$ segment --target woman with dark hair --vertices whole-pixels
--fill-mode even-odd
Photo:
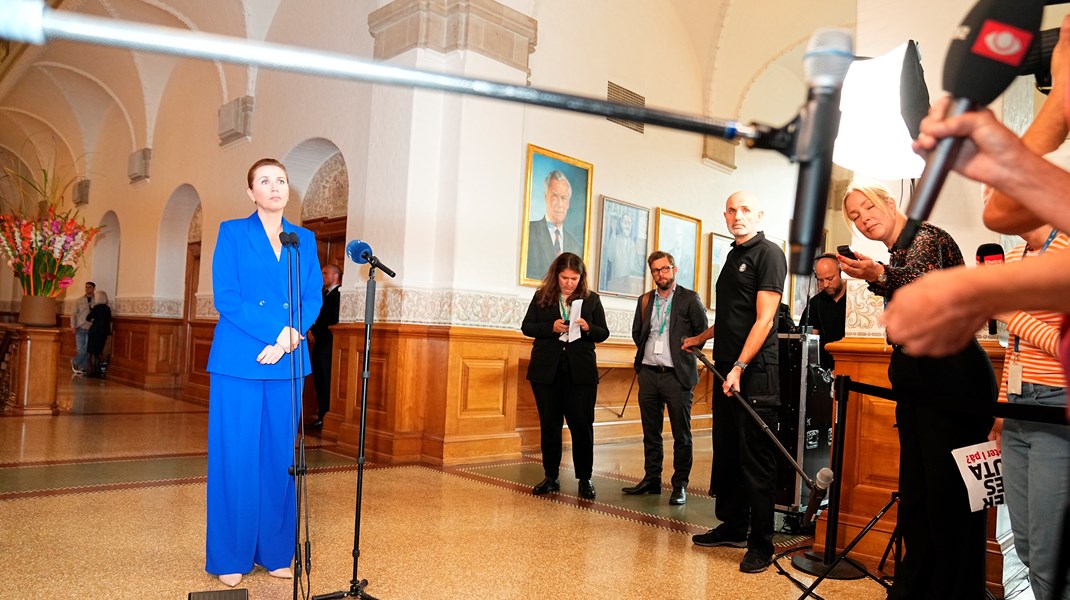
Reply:
[[[903,562],[898,566],[888,599],[915,598],[968,599],[983,597],[985,587],[986,511],[971,512],[968,494],[950,450],[986,441],[993,422],[992,409],[998,389],[990,360],[975,339],[959,353],[941,358],[908,355],[890,338],[893,348],[887,375],[897,396],[895,415],[900,444],[898,525],[907,548]],[[900,211],[889,191],[881,185],[861,185],[851,182],[843,197],[843,215],[866,238],[881,242],[890,249],[889,265],[883,264],[856,252],[857,258],[837,257],[845,273],[868,282],[870,291],[889,300],[897,290],[929,272],[963,265],[961,250],[947,232],[925,222],[913,242],[908,249],[893,249],[906,223],[906,216]]]
[[[291,401],[291,379],[296,376],[296,398],[300,399],[303,377],[311,372],[309,355],[300,326],[306,329],[313,324],[322,306],[321,277],[314,233],[282,218],[289,196],[287,171],[277,159],[256,160],[247,173],[247,195],[254,207],[249,217],[221,222],[213,256],[212,275],[214,305],[219,314],[207,366],[210,377],[208,431],[206,570],[226,585],[233,587],[259,564],[273,577],[292,578],[291,564],[294,557],[296,522],[295,481],[288,468],[293,464],[297,409]],[[297,234],[298,250],[290,252],[283,248],[280,233]],[[302,297],[290,299],[287,273],[293,269],[293,277]],[[296,374],[287,354],[296,352]],[[294,313],[291,327],[291,301],[301,309]]]
[[[591,480],[593,468],[593,427],[598,378],[595,350],[595,344],[607,340],[609,333],[604,311],[597,294],[588,289],[585,265],[577,254],[565,252],[558,256],[551,264],[529,306],[522,324],[523,335],[534,338],[527,375],[532,387],[540,420],[542,461],[546,478],[531,490],[536,495],[560,491],[559,471],[562,449],[562,424],[567,422],[571,435],[573,459],[579,494],[584,499],[595,500],[595,489]],[[575,324],[569,322],[573,302],[582,302]],[[569,341],[570,325],[578,326],[579,337]]]
[[[111,335],[112,321],[112,314],[108,302],[108,296],[104,291],[98,290],[94,292],[93,304],[85,318],[91,324],[88,332],[86,349],[87,355],[87,377],[102,378],[104,373],[102,368],[103,362],[103,356],[108,336]]]

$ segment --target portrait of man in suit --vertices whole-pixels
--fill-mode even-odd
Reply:
[[[590,188],[590,165],[529,145],[527,206],[526,217],[527,225],[522,246],[521,269],[521,283],[537,285],[542,279],[553,260],[564,252],[572,252],[586,259]]]

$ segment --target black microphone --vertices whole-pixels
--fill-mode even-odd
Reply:
[[[953,97],[945,116],[952,117],[976,110],[994,101],[1010,84],[1019,73],[1039,28],[1044,6],[1043,0],[980,0],[965,17],[950,45],[944,66],[943,86]],[[895,246],[898,250],[910,246],[921,224],[929,218],[941,189],[961,147],[962,138],[950,137],[940,140],[927,159],[925,167],[907,209],[907,222]]]
[[[299,245],[299,240],[297,234],[295,233],[280,232],[279,237],[283,247],[290,247],[297,248]]]
[[[805,527],[814,522],[816,515],[821,503],[827,494],[829,487],[834,480],[834,473],[829,467],[824,467],[815,474],[814,485],[806,509],[802,518],[801,525]]]
[[[987,243],[979,246],[976,253],[976,259],[977,265],[992,264],[999,264],[1003,263],[1005,258],[1003,248],[999,244],[993,243]],[[995,319],[989,319],[988,331],[991,336],[997,334],[997,324]]]
[[[346,255],[354,262],[358,264],[370,264],[374,267],[379,269],[392,278],[396,276],[395,272],[383,264],[378,258],[373,255],[370,244],[362,240],[353,240],[347,244],[346,251]]]
[[[854,59],[852,38],[846,29],[829,29],[817,30],[810,38],[804,60],[804,69],[809,89],[807,103],[803,108],[797,121],[795,156],[799,163],[799,169],[793,217],[790,230],[790,271],[802,275],[811,273],[813,260],[821,246],[831,175],[833,147],[837,136],[840,119],[840,93],[848,68]]]

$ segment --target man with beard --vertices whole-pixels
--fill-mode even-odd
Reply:
[[[812,326],[820,337],[820,366],[830,370],[834,368],[834,358],[824,349],[828,343],[840,340],[845,336],[846,298],[846,286],[842,278],[839,263],[835,254],[827,253],[816,257],[814,265],[814,274],[818,287],[818,293],[809,300],[800,322],[801,324]]]
[[[677,267],[671,254],[656,250],[646,259],[657,288],[640,296],[633,321],[632,335],[637,348],[635,363],[639,384],[638,400],[643,431],[645,476],[637,485],[623,488],[623,492],[630,495],[661,494],[661,478],[664,453],[662,435],[665,408],[667,407],[673,439],[673,475],[671,481],[673,489],[669,504],[684,505],[693,455],[690,421],[692,402],[692,391],[698,380],[695,357],[681,348],[680,339],[696,335],[707,328],[708,322],[705,309],[697,293],[676,284]]]
[[[683,349],[699,348],[717,332],[714,354],[715,369],[725,377],[721,393],[713,394],[714,401],[712,493],[716,495],[716,516],[723,524],[705,533],[693,536],[693,543],[700,546],[727,546],[748,549],[740,564],[741,572],[758,573],[766,570],[771,563],[773,553],[774,499],[777,454],[772,442],[731,392],[739,392],[769,428],[775,431],[780,404],[776,316],[787,271],[786,259],[780,247],[767,239],[757,227],[764,215],[757,197],[748,192],[736,192],[728,198],[724,215],[728,230],[735,239],[716,283],[716,324],[697,336],[684,340]]]

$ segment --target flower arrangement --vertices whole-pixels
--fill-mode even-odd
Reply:
[[[56,297],[70,284],[89,244],[99,232],[100,228],[88,227],[78,218],[76,208],[62,213],[57,210],[62,203],[64,194],[74,182],[73,178],[64,183],[49,175],[49,170],[42,167],[40,181],[12,168],[5,167],[3,181],[15,189],[21,200],[18,205],[32,204],[37,207],[34,215],[18,208],[0,215],[0,253],[7,257],[8,263],[20,281],[24,295],[33,296]]]
[[[57,215],[55,208],[50,206],[36,216],[27,216],[12,214],[0,214],[0,250],[9,260],[9,265],[19,279],[25,295],[55,297],[70,285],[88,244],[99,232],[99,228],[88,227],[70,211]]]

